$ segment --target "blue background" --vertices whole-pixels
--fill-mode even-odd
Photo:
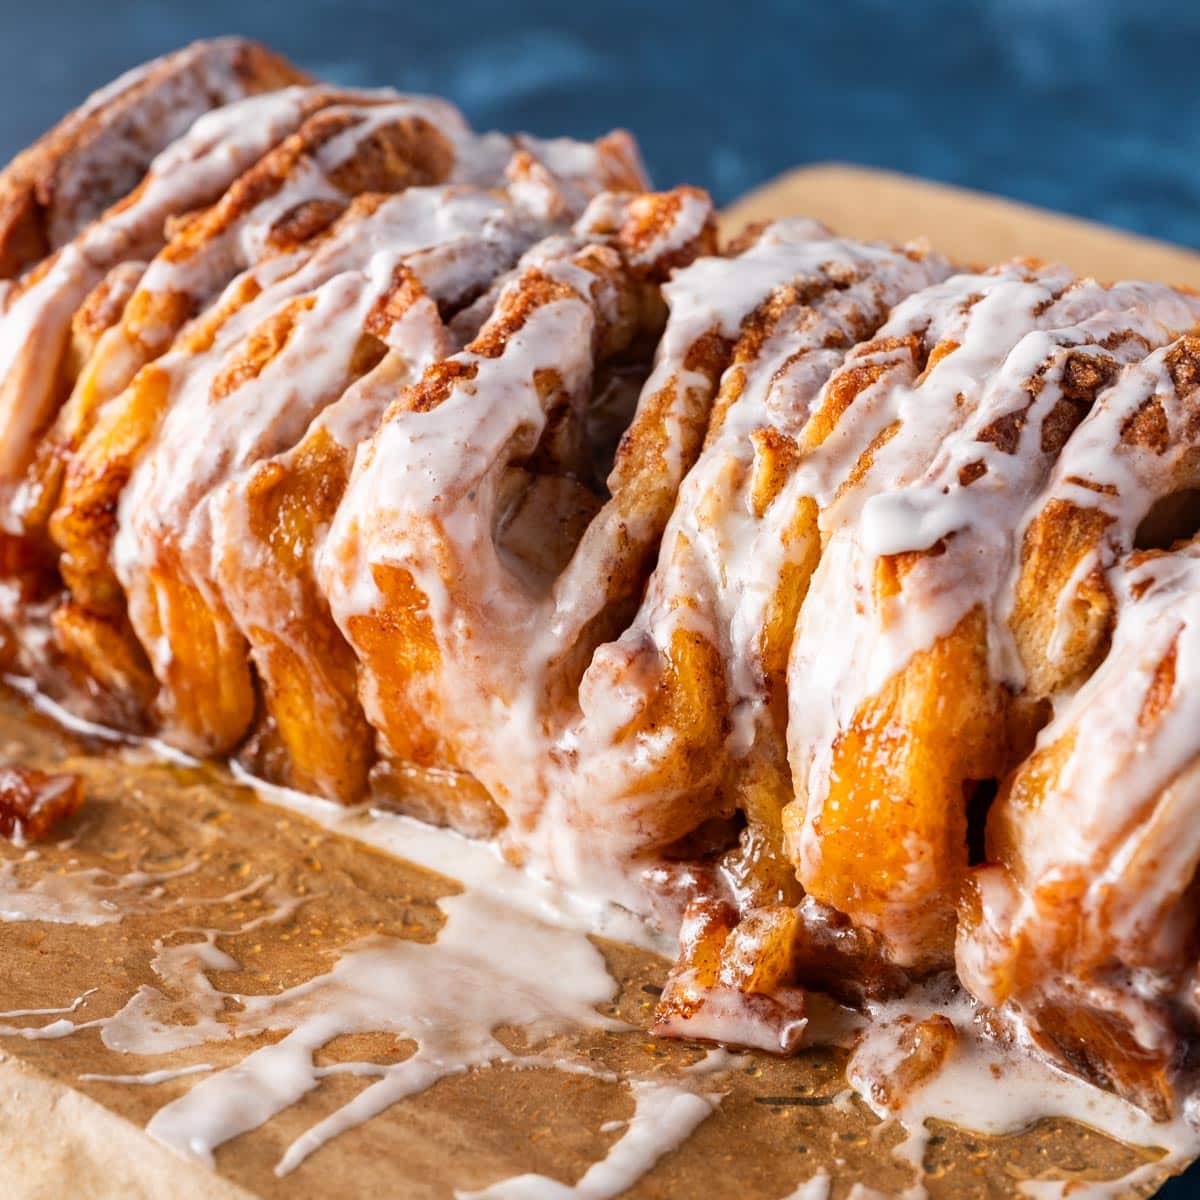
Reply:
[[[800,162],[836,160],[875,164],[998,193],[1200,247],[1200,0],[977,0],[834,0],[824,3],[576,3],[571,0],[402,4],[297,0],[257,5],[229,0],[191,0],[187,5],[85,0],[41,4],[0,0],[0,157],[8,158],[98,85],[138,62],[199,36],[236,31],[262,38],[321,76],[346,84],[384,84],[440,93],[458,102],[476,126],[593,136],[618,123],[636,131],[656,181],[701,183],[722,202]],[[1200,1195],[1199,1169],[1162,1192],[1174,1200]]]
[[[978,0],[829,0],[825,3],[592,2],[529,0],[406,3],[300,0],[262,4],[207,0],[171,4],[88,0],[41,4],[0,0],[0,153],[8,157],[91,89],[130,65],[202,34],[239,31],[265,39],[318,73],[344,83],[387,83],[439,92],[458,102],[477,126],[591,136],[616,123],[635,129],[658,182],[688,180],[708,187],[721,202],[799,162],[835,159],[877,164],[1012,196],[1200,247],[1200,0]]]

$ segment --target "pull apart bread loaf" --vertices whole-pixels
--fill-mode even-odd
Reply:
[[[511,858],[681,928],[681,953],[656,1015],[659,1032],[788,1050],[802,1043],[813,992],[867,1008],[933,978],[969,989],[994,1036],[1024,1041],[1164,1118],[1188,1095],[1200,1012],[1196,810],[1200,797],[1200,516],[1200,299],[1159,285],[1096,282],[1032,260],[961,274],[928,248],[847,241],[802,218],[754,229],[718,251],[710,200],[692,187],[651,194],[627,134],[586,143],[473,133],[452,106],[427,98],[317,86],[257,46],[227,40],[193,47],[123,78],[14,162],[0,182],[0,485],[5,665],[81,716],[205,755],[235,756],[261,777],[348,804],[368,798],[500,843]]]

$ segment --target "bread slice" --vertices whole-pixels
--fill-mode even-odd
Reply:
[[[0,175],[0,278],[14,278],[71,239],[140,181],[154,157],[189,128],[205,112],[250,95],[309,82],[307,74],[259,44],[241,38],[229,37],[202,41],[131,70],[96,93],[8,165]]]

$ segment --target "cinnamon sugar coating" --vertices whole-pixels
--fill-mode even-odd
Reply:
[[[264,778],[348,804],[371,800],[499,842],[508,858],[681,928],[681,953],[655,1016],[658,1033],[793,1051],[808,1035],[818,992],[860,1009],[902,997],[915,981],[956,974],[986,1023],[1164,1118],[1192,1092],[1198,1008],[1200,736],[1197,601],[1200,589],[1200,299],[1167,286],[1090,280],[1032,259],[961,273],[927,246],[853,242],[801,217],[759,227],[719,249],[710,198],[691,187],[649,193],[633,140],[619,131],[591,143],[478,133],[439,99],[322,87],[250,44],[219,41],[153,64],[96,98],[0,176],[0,423],[0,611],[3,661],[79,714],[205,755],[234,756]],[[884,1064],[874,1101],[890,1109],[955,1053],[954,1026],[935,1012],[891,1029],[904,1061]],[[0,791],[0,819],[31,837],[79,798],[69,785],[15,775]],[[76,183],[113,138],[141,146],[83,197]]]
[[[65,773],[48,773],[23,767],[7,766],[0,769],[0,836],[25,841],[45,840],[82,807],[84,800],[82,782],[77,775]]]

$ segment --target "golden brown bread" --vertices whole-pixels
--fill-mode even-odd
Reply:
[[[967,799],[978,785],[1003,777],[1027,753],[1047,700],[1007,662],[1004,617],[1014,533],[1075,426],[1126,364],[1188,329],[1198,314],[1193,300],[1166,289],[1076,281],[1060,292],[1030,295],[1027,326],[1011,319],[986,348],[998,358],[978,374],[956,361],[968,351],[952,348],[928,374],[929,422],[940,403],[951,416],[929,448],[924,470],[910,452],[904,480],[888,479],[874,464],[841,500],[842,511],[856,511],[852,524],[828,517],[828,542],[792,647],[793,679],[817,673],[836,698],[832,717],[820,711],[820,690],[793,689],[789,731],[798,796],[786,815],[790,845],[806,890],[883,936],[897,962],[923,970],[950,961],[957,897],[967,862]],[[840,605],[856,603],[862,616],[836,639],[830,621]],[[896,611],[921,613],[924,624],[905,628]]]
[[[133,70],[101,90],[10,163],[0,175],[0,278],[13,278],[74,237],[109,206],[133,189],[155,156],[205,112],[243,96],[309,82],[309,76],[263,46],[237,37],[197,43]]]
[[[1195,874],[1198,858],[1186,812],[1195,787],[1192,663],[1197,547],[1193,538],[1166,552],[1134,549],[1138,541],[1169,545],[1177,533],[1195,530],[1200,428],[1196,413],[1198,339],[1189,334],[1126,370],[1081,423],[1024,526],[1010,622],[1031,688],[1060,699],[1035,751],[1007,779],[987,821],[987,864],[972,872],[960,909],[957,968],[972,990],[990,1004],[1020,1004],[1041,1044],[1161,1116],[1174,1110],[1172,1086],[1184,1038],[1194,1030]]]
[[[63,553],[59,568],[72,594],[71,604],[55,617],[64,654],[91,667],[96,678],[117,662],[116,694],[133,698],[123,718],[139,725],[156,689],[131,632],[123,624],[123,601],[108,562],[113,507],[167,400],[162,373],[149,365],[198,309],[217,297],[240,273],[240,280],[184,338],[182,352],[195,355],[211,347],[222,329],[262,288],[252,271],[256,249],[267,272],[296,270],[347,202],[319,158],[324,146],[334,152],[329,171],[349,189],[361,182],[382,191],[402,188],[415,179],[436,183],[425,171],[450,171],[454,161],[446,138],[413,103],[370,97],[360,106],[352,96],[323,89],[304,99],[305,124],[241,175],[213,207],[178,228],[126,304],[119,320],[102,336],[32,464],[25,494],[37,499],[22,512],[25,536],[36,537],[45,524]],[[446,121],[456,128],[458,116],[446,109]],[[268,348],[261,338],[254,352],[262,355]]]
[[[476,520],[480,529],[494,527],[499,546],[467,565],[447,528],[456,518],[415,511],[420,549],[456,589],[468,584],[468,575],[491,570],[495,553],[511,564],[512,576],[482,590],[490,602],[535,606],[569,587],[568,572],[586,568],[588,612],[574,617],[549,650],[542,697],[550,709],[572,690],[597,638],[636,594],[644,569],[644,557],[669,509],[672,473],[659,470],[671,396],[657,392],[638,410],[608,482],[612,498],[604,505],[586,471],[585,423],[594,366],[625,352],[659,329],[663,317],[655,283],[671,262],[712,242],[708,199],[685,189],[590,208],[571,238],[535,248],[514,278],[499,292],[491,317],[463,352],[433,366],[384,413],[376,438],[363,448],[318,566],[318,581],[359,660],[367,715],[381,732],[385,757],[421,770],[470,771],[466,750],[473,736],[486,735],[453,688],[461,666],[434,637],[409,570],[381,565],[370,568],[383,603],[343,620],[338,607],[380,534],[386,538],[401,522],[372,503],[360,509],[353,494],[368,494],[397,470],[387,451],[393,426],[403,446],[411,436],[430,445],[430,485],[448,512],[480,502],[496,508]],[[503,653],[520,651],[481,609],[471,636],[473,657],[489,645],[497,686],[520,689],[525,677]],[[490,426],[486,439],[504,461],[471,454],[458,463],[452,447],[475,424]],[[497,410],[490,398],[494,387],[510,392],[510,402]],[[693,416],[686,435],[698,446],[702,422]],[[540,532],[532,539],[522,533],[531,512]],[[620,547],[606,548],[613,529]]]
[[[398,191],[411,184],[441,183],[454,168],[454,149],[438,128],[411,106],[397,105],[392,120],[370,121],[371,109],[391,104],[383,97],[315,90],[305,103],[305,124],[239,177],[211,208],[179,224],[157,259],[158,268],[122,308],[76,383],[46,452],[51,463],[78,446],[100,407],[130,383],[140,367],[163,352],[186,321],[215,296],[240,271],[252,265],[238,239],[254,244],[254,217],[270,207],[272,220],[258,235],[263,253],[284,254],[295,250],[328,227],[357,193]],[[342,154],[326,171],[321,170],[321,150],[340,138]],[[44,506],[55,502],[54,484],[39,478],[38,485],[47,490]],[[40,472],[53,473],[49,463]]]
[[[1200,300],[1167,287],[1092,281],[1032,260],[960,275],[927,247],[851,243],[804,219],[756,228],[718,254],[709,199],[693,188],[648,194],[632,141],[619,132],[589,144],[476,134],[443,101],[314,87],[270,91],[289,69],[223,42],[244,92],[173,135],[83,216],[65,179],[150,111],[171,73],[156,65],[95,102],[4,177],[37,218],[13,220],[4,253],[42,260],[5,288],[0,316],[0,559],[7,668],[29,675],[78,714],[241,762],[263,777],[347,803],[370,798],[501,843],[508,856],[682,929],[681,954],[656,1014],[659,1032],[791,1050],[804,1040],[815,990],[857,1007],[900,996],[915,980],[955,970],[994,1029],[1018,1026],[1051,1056],[1163,1117],[1177,1110],[1198,1028],[1195,806],[1200,801],[1196,543],[1200,473]],[[915,1088],[952,1053],[956,1035],[935,1014],[895,1023],[911,1061],[894,1083]]]
[[[481,194],[422,192],[390,204],[377,192],[363,197],[327,232],[289,251],[272,250],[234,282],[221,302],[184,332],[170,356],[141,370],[128,388],[102,408],[96,424],[69,460],[62,497],[50,529],[65,553],[60,565],[73,601],[54,618],[64,650],[85,660],[95,678],[112,658],[112,637],[120,636],[128,648],[121,661],[138,659],[137,640],[124,621],[125,595],[109,562],[113,509],[130,476],[145,479],[162,464],[166,479],[177,476],[173,438],[190,441],[208,417],[204,388],[232,414],[239,404],[263,405],[264,388],[286,371],[288,342],[304,342],[300,353],[312,355],[303,329],[326,329],[325,360],[348,354],[338,374],[320,375],[321,387],[306,399],[279,391],[278,442],[257,441],[254,454],[268,456],[289,448],[299,429],[359,377],[371,373],[370,387],[380,388],[403,367],[405,352],[384,361],[391,330],[415,299],[399,251],[417,254],[433,269],[436,246],[448,240],[446,279],[435,287],[447,313],[486,287],[537,229],[539,218],[506,209]],[[232,748],[245,733],[255,709],[244,640],[220,605],[207,602],[193,589],[175,594],[187,572],[172,556],[155,584],[175,600],[147,599],[133,616],[149,623],[141,633],[142,643],[154,643],[162,621],[184,621],[159,679],[163,704],[198,706],[171,709],[179,738],[192,745]],[[345,343],[329,335],[328,325],[348,306],[360,313],[361,341]],[[213,692],[186,682],[212,678],[214,655],[220,656],[223,687]],[[180,519],[220,478],[204,478],[180,509]],[[345,271],[363,271],[363,290],[348,299]],[[140,712],[158,687],[144,672],[138,703]],[[470,231],[452,215],[461,209],[464,221],[481,221],[474,248],[465,240]],[[193,569],[207,580],[207,534]],[[188,647],[208,646],[190,672]],[[396,259],[395,273],[380,272],[384,253]],[[222,474],[235,469],[221,459]]]

